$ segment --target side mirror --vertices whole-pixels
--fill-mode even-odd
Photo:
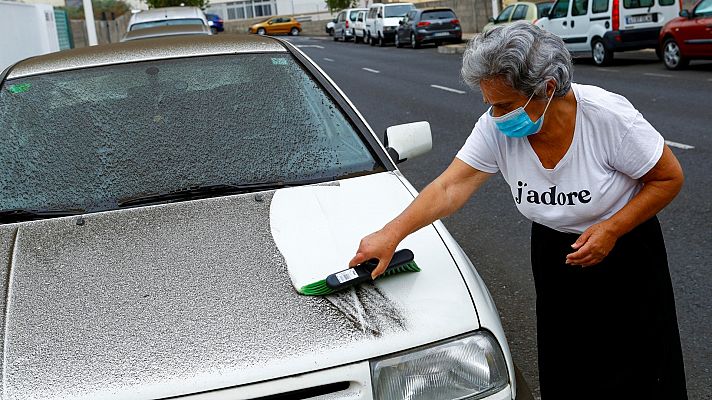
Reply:
[[[405,21],[404,23],[404,20],[399,20],[399,25],[404,25]]]
[[[272,21],[268,21],[268,25],[272,25],[274,22]]]
[[[331,22],[336,23],[337,21],[337,19],[335,18],[331,20],[333,21]]]
[[[489,17],[488,20],[490,23],[494,23],[495,22],[495,18],[493,17]]]
[[[430,124],[426,121],[417,122],[404,124],[387,127],[385,135],[385,145],[389,154],[397,164],[426,153],[432,149],[432,138]]]
[[[381,14],[380,11],[377,15],[377,18],[383,18],[382,12]]]
[[[363,22],[363,18],[361,17],[360,17],[356,20],[359,22]]]
[[[690,12],[686,9],[684,9],[679,12],[679,16],[685,18],[690,18],[691,16]]]

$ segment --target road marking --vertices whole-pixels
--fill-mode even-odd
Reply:
[[[368,68],[362,68],[363,70],[374,73],[380,73],[380,71]]]
[[[652,73],[644,73],[642,74],[648,76],[661,77],[670,78],[674,76],[666,74]]]
[[[678,148],[683,149],[694,149],[695,147],[690,145],[679,143],[667,140],[664,142],[669,146]]]
[[[451,92],[459,94],[464,94],[467,92],[460,90],[454,89],[447,87],[431,84],[430,86],[434,88],[435,88]]]
[[[606,72],[612,72],[616,73],[620,71],[620,70],[608,68],[600,68],[599,71]]]
[[[315,48],[324,49],[324,47],[320,45],[297,45],[297,47],[302,48]]]
[[[334,60],[330,58],[323,58],[324,60],[330,62],[334,62]]]

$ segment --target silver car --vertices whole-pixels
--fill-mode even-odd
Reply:
[[[212,30],[206,26],[195,24],[193,25],[173,25],[150,27],[152,28],[139,29],[127,32],[121,40],[122,42],[127,41],[170,36],[193,35],[212,35]]]
[[[310,59],[288,42],[261,36],[222,35],[169,37],[64,51],[21,61],[0,74],[0,297],[2,336],[2,400],[69,399],[179,399],[186,400],[280,398],[359,399],[464,399],[511,400],[521,388],[494,303],[471,262],[440,221],[423,228],[401,243],[413,252],[420,270],[384,278],[323,297],[302,296],[296,283],[326,278],[319,272],[345,269],[361,238],[404,209],[417,193],[395,165],[431,149],[430,125],[422,121],[388,128],[386,149],[343,93]]]

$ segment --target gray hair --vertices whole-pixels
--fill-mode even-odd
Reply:
[[[481,80],[485,80],[502,76],[511,87],[527,96],[535,94],[540,97],[546,97],[546,82],[553,79],[556,83],[555,97],[563,96],[570,90],[573,71],[571,56],[561,38],[525,21],[520,21],[509,25],[499,26],[485,33],[476,35],[469,43],[463,57],[463,63],[461,73],[464,80],[470,87],[477,88]]]

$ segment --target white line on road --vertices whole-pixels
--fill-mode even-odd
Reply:
[[[690,145],[679,143],[667,140],[664,142],[669,146],[678,148],[683,149],[694,149],[695,147]]]
[[[374,73],[380,73],[380,71],[368,68],[362,68],[363,70]]]
[[[323,58],[324,60],[330,62],[334,62],[334,60],[330,58]]]
[[[459,90],[437,85],[431,84],[430,86],[434,88],[435,88],[451,92],[459,94],[464,94],[467,92]]]
[[[663,77],[670,78],[673,76],[671,75],[666,74],[652,73],[643,73],[643,75],[650,76],[659,77]]]
[[[616,69],[606,68],[601,68],[597,70],[603,72],[612,72],[616,73],[620,71],[621,70]]]
[[[324,49],[324,47],[320,45],[297,45],[297,47],[302,48],[315,48]]]

